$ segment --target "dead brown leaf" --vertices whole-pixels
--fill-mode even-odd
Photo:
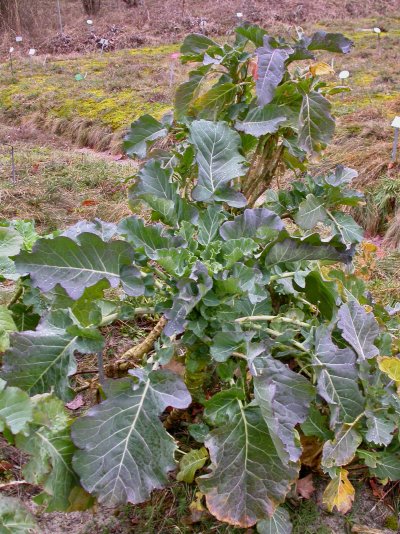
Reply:
[[[302,497],[306,499],[310,499],[312,495],[315,491],[315,488],[313,482],[313,474],[309,474],[304,477],[298,480],[296,484],[296,490],[298,494]]]

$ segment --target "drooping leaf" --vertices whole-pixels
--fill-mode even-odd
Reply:
[[[263,520],[257,523],[257,530],[258,534],[291,534],[293,529],[293,528],[288,511],[284,508],[278,507],[274,513],[272,517]]]
[[[298,143],[301,149],[309,153],[319,152],[321,148],[330,142],[333,136],[335,127],[335,123],[330,113],[331,105],[329,101],[321,94],[315,91],[304,92],[300,111],[298,131]]]
[[[348,471],[342,468],[341,468],[339,473],[330,481],[325,490],[323,496],[323,502],[331,513],[335,507],[342,515],[346,513],[351,509],[355,495],[355,490],[348,478]]]
[[[244,528],[252,526],[259,521],[273,515],[278,505],[283,502],[288,491],[298,472],[298,465],[291,462],[282,463],[278,455],[265,422],[258,407],[254,406],[244,408],[238,403],[237,413],[227,424],[212,431],[205,444],[209,451],[212,462],[212,472],[197,479],[200,489],[206,496],[207,508],[218,519]]]
[[[59,511],[65,511],[71,507],[70,496],[73,489],[79,486],[78,478],[72,468],[72,457],[75,449],[70,436],[70,421],[63,404],[61,400],[52,395],[46,394],[33,398],[33,422],[30,426],[31,430],[28,435],[19,434],[16,438],[16,445],[26,453],[30,455],[30,459],[23,469],[23,475],[28,482],[42,486],[44,492],[36,498],[40,503],[46,505],[46,512]]]
[[[220,236],[226,241],[233,239],[244,238],[246,237],[254,239],[258,238],[262,238],[266,235],[273,237],[281,230],[285,227],[281,219],[273,212],[264,208],[256,208],[254,209],[247,209],[241,214],[237,216],[231,221],[225,222],[220,229]]]
[[[346,54],[350,52],[354,44],[350,39],[346,38],[343,34],[339,33],[328,33],[324,31],[316,31],[312,36],[309,44],[308,45],[308,50],[324,50],[337,53],[342,53]]]
[[[384,413],[380,413],[366,412],[367,420],[367,428],[368,428],[365,438],[366,436],[367,441],[376,445],[387,446],[390,444],[393,438],[393,433],[397,425],[391,420],[386,417]]]
[[[270,104],[263,107],[256,107],[250,110],[244,119],[236,122],[235,127],[237,130],[242,131],[255,137],[259,137],[268,134],[272,134],[277,132],[281,124],[286,121],[285,111],[279,107]]]
[[[29,273],[34,285],[38,287],[44,292],[52,290],[57,284],[61,285],[73,299],[78,299],[83,293],[86,287],[90,287],[103,279],[107,279],[112,287],[117,287],[120,282],[127,293],[132,296],[137,296],[144,293],[144,286],[140,278],[140,272],[133,266],[134,252],[131,246],[127,242],[117,240],[106,243],[95,234],[83,233],[75,241],[69,238],[60,236],[53,239],[39,239],[31,252],[21,252],[15,260],[18,273]]]
[[[206,246],[213,241],[226,217],[217,206],[208,206],[206,211],[200,214],[198,222],[198,242],[201,244]]]
[[[32,419],[32,406],[28,394],[17,387],[7,387],[6,382],[0,378],[0,432],[4,432],[5,428],[8,428],[13,434],[22,433],[26,433],[28,430],[28,424]]]
[[[322,458],[322,465],[328,468],[339,466],[344,466],[350,463],[353,459],[356,453],[358,447],[362,441],[362,436],[352,425],[344,424],[336,434],[334,439],[328,441],[324,444]]]
[[[243,207],[246,203],[244,196],[230,187],[228,183],[246,173],[243,156],[239,152],[241,141],[239,134],[233,130],[224,122],[199,121],[193,121],[190,127],[190,136],[196,151],[196,160],[198,167],[198,182],[192,193],[193,199],[199,201],[210,201],[215,200],[225,202],[234,207]]]
[[[326,260],[336,262],[349,263],[352,259],[354,252],[353,250],[340,249],[320,240],[320,235],[317,240],[313,238],[316,234],[302,238],[287,238],[273,245],[268,251],[265,257],[266,265],[272,265],[282,263],[306,260]]]
[[[373,358],[379,354],[379,350],[374,343],[379,334],[379,326],[372,312],[367,312],[356,300],[352,300],[341,306],[338,313],[338,328],[342,331],[342,336],[350,345],[356,353],[360,362],[368,359]]]
[[[300,425],[301,429],[305,436],[314,436],[318,438],[324,442],[332,438],[332,433],[329,429],[328,424],[328,420],[327,416],[323,415],[315,406],[312,406],[309,412],[308,418]]]
[[[315,353],[312,360],[317,376],[317,385],[318,391],[321,396],[329,405],[331,413],[330,423],[332,429],[339,423],[352,423],[364,410],[364,399],[360,391],[358,384],[358,372],[356,366],[356,358],[354,352],[349,348],[340,349],[333,343],[330,331],[326,328],[322,326],[316,330],[315,349]]]
[[[306,230],[311,229],[315,227],[317,223],[325,221],[327,217],[327,213],[324,204],[324,200],[316,197],[312,194],[308,194],[305,200],[302,201],[299,206],[298,211],[295,216],[295,221],[301,228]]]
[[[9,227],[0,226],[0,257],[4,257],[13,256],[18,254],[23,244],[23,239],[19,232],[13,228]]]
[[[74,459],[74,467],[80,477],[83,487],[90,493],[97,496],[100,502],[106,502],[111,505],[128,502],[139,503],[148,499],[152,490],[164,487],[168,482],[168,472],[175,468],[174,454],[176,447],[174,440],[166,431],[158,417],[168,406],[183,409],[190,405],[191,399],[186,387],[180,378],[167,370],[146,372],[138,369],[133,374],[140,379],[136,386],[131,379],[114,380],[106,389],[107,399],[89,410],[86,415],[77,420],[72,427],[72,435],[75,443],[81,450],[76,453]]]
[[[16,324],[15,323],[11,312],[6,306],[0,305],[0,353],[4,352],[9,346],[9,334],[17,330]]]
[[[134,155],[142,159],[146,157],[147,149],[158,139],[166,136],[167,130],[163,124],[148,114],[139,118],[139,119],[132,123],[130,130],[124,139],[124,151],[130,156]]]
[[[204,466],[208,458],[208,453],[207,448],[203,447],[199,449],[193,449],[183,456],[181,460],[179,465],[180,469],[177,475],[177,480],[181,482],[192,483],[194,479],[196,472]]]
[[[276,87],[281,83],[286,68],[284,63],[289,57],[291,49],[275,48],[271,45],[271,39],[269,36],[265,35],[263,39],[263,46],[257,49],[256,51],[258,59],[258,78],[256,84],[256,91],[259,105],[265,105],[270,103],[274,96]]]
[[[3,534],[29,534],[36,530],[37,524],[33,516],[19,499],[4,495],[0,495],[0,532]]]
[[[315,396],[315,389],[308,379],[293,371],[285,364],[268,355],[262,355],[254,360],[255,374],[253,378],[255,399],[260,407],[263,416],[268,426],[271,438],[274,443],[277,452],[282,462],[299,460],[302,452],[297,433],[295,429],[296,425],[304,422],[308,414],[310,405]]]

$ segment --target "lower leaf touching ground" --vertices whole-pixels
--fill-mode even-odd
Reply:
[[[193,482],[196,471],[202,468],[206,462],[208,458],[208,452],[206,448],[202,447],[203,448],[192,450],[184,455],[180,462],[180,470],[176,477],[178,481],[183,481],[189,483]]]
[[[0,532],[3,534],[27,534],[33,531],[37,526],[35,519],[31,514],[18,499],[11,497],[0,495]]]
[[[167,433],[158,417],[168,406],[183,409],[190,404],[191,398],[182,380],[172,372],[165,370],[155,371],[137,370],[131,373],[139,379],[139,385],[130,378],[110,381],[105,389],[107,397],[105,401],[89,410],[88,414],[74,422],[72,434],[75,443],[81,450],[76,453],[74,459],[74,468],[80,476],[82,485],[88,492],[98,497],[99,501],[114,505],[129,502],[136,504],[148,499],[152,490],[163,488],[168,482],[168,472],[175,468],[174,454],[176,445],[172,437]]]
[[[257,525],[257,532],[260,534],[291,534],[293,529],[292,524],[290,520],[289,514],[287,510],[281,507],[279,507],[275,512],[273,516],[267,519],[260,521]]]
[[[348,478],[348,471],[342,468],[341,467],[339,474],[330,481],[325,490],[323,496],[323,502],[331,513],[335,506],[339,512],[343,514],[347,513],[351,509],[355,495],[355,490]]]
[[[239,401],[237,414],[225,425],[212,431],[205,444],[209,450],[213,469],[211,473],[197,479],[200,489],[206,496],[206,500],[209,511],[218,519],[244,528],[250,527],[259,521],[273,515],[278,505],[284,501],[291,485],[298,476],[299,464],[291,462],[282,463],[260,410],[256,405],[243,408]]]

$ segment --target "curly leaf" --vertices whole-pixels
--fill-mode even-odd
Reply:
[[[107,279],[112,287],[117,287],[120,281],[128,295],[137,296],[144,293],[144,286],[141,281],[139,271],[132,265],[134,258],[134,251],[128,243],[121,241],[104,242],[96,234],[84,233],[77,237],[77,241],[62,236],[51,239],[41,239],[37,241],[31,253],[26,251],[21,252],[15,259],[17,271],[22,274],[29,273],[34,285],[38,287],[44,292],[51,291],[58,283],[63,287],[71,298],[76,299],[81,297],[86,287],[90,287],[96,284],[99,280]]]
[[[317,385],[318,391],[322,398],[329,404],[331,412],[331,428],[334,428],[337,423],[352,423],[364,410],[364,406],[365,402],[358,386],[358,372],[356,366],[356,358],[354,352],[349,348],[340,349],[333,343],[330,331],[326,328],[322,326],[316,330],[315,351],[312,360],[313,366],[317,374]]]
[[[304,422],[308,414],[310,405],[315,396],[315,389],[308,379],[290,370],[288,366],[270,356],[260,356],[254,360],[255,373],[253,377],[254,387],[254,395],[269,429],[270,435],[282,462],[299,460],[302,451],[295,428],[297,424]]]
[[[342,468],[341,467],[339,474],[334,477],[329,483],[326,488],[323,495],[323,502],[327,507],[331,513],[335,507],[340,513],[345,514],[351,509],[355,495],[355,490],[348,478],[348,471]]]
[[[298,465],[291,462],[282,463],[277,452],[259,408],[255,406],[244,408],[238,403],[237,413],[227,424],[212,431],[205,444],[209,451],[212,462],[212,472],[197,479],[200,489],[206,496],[207,508],[217,519],[245,528],[250,527],[259,521],[273,515],[279,503],[283,502],[287,493],[298,474]]]
[[[74,467],[80,477],[83,487],[90,493],[97,496],[100,501],[112,505],[129,502],[139,503],[148,499],[153,489],[162,488],[168,483],[168,472],[175,468],[174,454],[176,446],[174,441],[164,428],[158,416],[169,406],[182,409],[190,405],[191,399],[186,387],[180,378],[167,370],[147,372],[137,370],[133,374],[139,378],[139,384],[135,385],[131,378],[113,381],[106,389],[107,399],[89,410],[86,415],[77,420],[72,427],[72,435],[75,443],[81,450],[76,453],[74,459]]]
[[[148,114],[139,118],[139,119],[132,123],[129,133],[124,137],[124,151],[130,156],[135,155],[142,159],[146,158],[147,149],[158,139],[167,135],[167,130],[164,125]]]
[[[259,106],[270,103],[274,96],[276,87],[279,85],[283,78],[286,68],[285,63],[292,51],[289,47],[289,49],[274,48],[270,43],[271,39],[267,34],[263,39],[263,46],[257,49],[256,51],[258,59],[258,76],[256,84],[256,90]]]
[[[192,193],[193,199],[199,201],[215,201],[227,202],[230,206],[241,207],[245,205],[246,201],[243,195],[226,184],[246,173],[245,160],[239,151],[241,144],[240,134],[229,128],[226,122],[214,122],[199,120],[192,123],[190,127],[190,136],[196,150],[196,159],[198,167],[198,182]]]
[[[368,359],[373,358],[379,354],[379,349],[373,344],[379,335],[379,326],[372,312],[367,312],[364,307],[354,300],[352,300],[341,306],[338,313],[338,327],[342,332],[342,336],[356,352],[359,361],[363,361]]]

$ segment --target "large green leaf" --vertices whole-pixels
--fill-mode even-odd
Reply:
[[[20,432],[25,433],[28,431],[28,424],[32,419],[32,406],[28,394],[17,387],[7,387],[5,381],[0,378],[0,432],[4,432],[6,426],[14,435]]]
[[[256,83],[256,91],[259,105],[265,105],[271,102],[275,94],[275,90],[282,80],[286,69],[285,62],[289,57],[291,49],[275,48],[271,45],[271,38],[266,35],[263,39],[263,46],[257,49],[258,65],[258,77]]]
[[[165,233],[165,228],[161,225],[145,225],[143,219],[133,216],[123,220],[119,225],[120,233],[125,236],[128,242],[129,242],[137,249],[144,252],[150,259],[158,259],[158,251],[162,249],[173,249],[179,247],[185,246],[186,244],[183,238],[179,236],[170,236]]]
[[[74,460],[74,466],[80,477],[83,487],[102,502],[112,505],[128,502],[137,503],[147,500],[153,489],[164,487],[168,482],[168,472],[175,468],[174,454],[176,446],[174,441],[164,428],[158,416],[169,406],[182,409],[187,407],[191,401],[190,395],[181,379],[169,371],[164,370],[147,373],[141,369],[133,373],[140,381],[136,385],[131,378],[114,381],[106,388],[107,399],[100,404],[90,409],[88,413],[74,423],[72,433],[74,442],[81,450],[76,453]]]
[[[282,463],[278,454],[260,410],[257,406],[243,408],[238,401],[237,413],[228,423],[212,431],[205,444],[209,451],[212,462],[212,472],[197,479],[201,491],[206,494],[207,509],[218,519],[244,528],[250,527],[259,521],[273,515],[278,505],[283,502],[293,482],[297,477],[299,466],[291,462]]]
[[[333,428],[339,423],[352,423],[364,410],[365,402],[358,385],[358,371],[356,367],[356,358],[354,352],[349,348],[340,349],[332,342],[331,333],[326,327],[322,326],[316,330],[315,349],[315,354],[313,355],[312,362],[317,375],[317,384],[318,392],[321,396],[329,405],[331,414],[331,428]]]
[[[5,257],[17,255],[20,250],[23,244],[23,239],[19,232],[13,228],[0,226],[0,257]]]
[[[199,89],[201,83],[205,75],[210,70],[210,66],[205,65],[189,73],[189,80],[179,85],[176,91],[175,96],[174,105],[175,117],[177,121],[182,122],[186,120],[191,102],[195,97]]]
[[[341,235],[342,240],[345,244],[350,245],[354,243],[359,243],[363,240],[364,234],[363,228],[356,223],[352,216],[346,213],[340,212],[335,212],[330,214],[330,220],[329,224],[333,229],[333,230]]]
[[[293,529],[292,524],[290,520],[289,512],[285,508],[279,507],[271,518],[265,519],[261,521],[257,524],[257,530],[258,534],[291,534]]]
[[[52,395],[34,396],[33,403],[33,422],[30,426],[31,430],[28,436],[20,434],[16,437],[16,446],[29,455],[31,460],[23,467],[23,476],[29,482],[43,487],[44,492],[34,499],[46,506],[46,512],[58,511],[65,511],[71,509],[72,499],[70,499],[72,490],[79,485],[78,477],[73,470],[71,463],[75,448],[70,437],[70,426],[71,422],[64,408],[63,402]]]
[[[218,206],[208,206],[206,211],[201,213],[199,217],[198,224],[198,242],[201,244],[206,246],[213,241],[226,217]]]
[[[247,40],[249,40],[253,43],[258,47],[261,47],[263,44],[263,39],[266,32],[265,30],[256,25],[252,25],[245,23],[235,29],[236,33],[240,36]]]
[[[300,113],[298,129],[298,145],[305,151],[310,153],[319,152],[324,146],[330,142],[333,136],[335,128],[335,122],[330,113],[331,105],[329,101],[321,94],[315,91],[304,92]]]
[[[312,36],[308,45],[308,50],[324,50],[332,52],[341,53],[345,54],[350,52],[354,44],[350,39],[346,38],[343,34],[339,33],[328,33],[324,31],[316,31]]]
[[[372,312],[367,312],[361,304],[354,300],[352,300],[341,306],[338,313],[338,326],[342,332],[342,337],[349,343],[356,353],[359,361],[363,361],[367,359],[373,358],[379,354],[379,349],[374,343],[379,335],[380,331],[379,326]]]
[[[234,103],[234,99],[238,89],[237,85],[228,81],[227,83],[219,84],[215,86],[192,102],[191,108],[199,118],[211,120],[216,120],[219,113],[228,105]]]
[[[284,225],[280,217],[270,210],[263,208],[257,208],[253,209],[246,209],[242,214],[238,215],[231,221],[225,222],[221,227],[220,234],[225,241],[246,237],[255,239],[258,238],[262,239],[267,236],[271,238],[275,236],[279,231],[284,229]]]
[[[167,130],[164,125],[150,115],[144,115],[132,123],[130,130],[124,139],[124,150],[129,155],[135,155],[142,159],[146,158],[147,149],[158,139],[166,136]]]
[[[392,421],[386,417],[384,413],[379,413],[366,412],[367,420],[367,432],[365,437],[367,441],[376,445],[381,446],[388,446],[391,442],[393,438],[393,433],[396,428],[396,424]]]
[[[36,531],[37,524],[33,516],[23,504],[21,501],[16,498],[4,495],[0,495],[0,530],[1,534],[28,534]]]
[[[132,296],[137,296],[144,293],[144,286],[141,280],[139,271],[133,266],[134,254],[133,248],[127,243],[123,241],[104,242],[96,234],[84,233],[77,237],[77,241],[62,236],[51,239],[39,239],[31,252],[23,251],[15,259],[17,270],[20,274],[29,273],[34,284],[44,292],[52,290],[57,284],[61,285],[73,299],[78,299],[83,293],[86,287],[94,286],[99,280],[107,279],[112,287],[117,287],[120,282],[127,293]]]
[[[299,206],[298,211],[295,216],[295,221],[301,228],[306,230],[311,229],[315,227],[317,223],[326,221],[328,215],[324,206],[324,199],[315,197],[313,194],[308,194],[305,200],[302,201]]]
[[[237,130],[242,131],[255,137],[259,137],[268,134],[276,133],[282,123],[286,121],[285,110],[275,105],[267,105],[263,107],[256,107],[250,110],[244,119],[236,122],[235,127]]]
[[[353,459],[356,453],[358,447],[362,441],[362,435],[351,425],[345,425],[339,429],[333,440],[329,440],[324,444],[322,458],[322,465],[327,468],[344,466],[350,463]]]
[[[243,389],[236,387],[232,387],[232,388],[220,391],[212,396],[209,400],[205,401],[205,405],[204,416],[207,422],[208,422],[214,426],[221,426],[229,422],[238,412],[238,400],[244,400],[245,397]]]
[[[216,44],[214,41],[202,34],[197,34],[195,33],[187,35],[182,44],[180,50],[183,55],[188,56],[196,56],[204,52],[211,46],[215,46]]]
[[[308,379],[293,371],[285,364],[269,355],[264,355],[255,359],[253,363],[255,369],[253,378],[255,399],[260,407],[263,416],[268,426],[271,438],[275,444],[276,450],[282,462],[299,460],[302,450],[295,428],[297,424],[304,422],[307,417],[310,405],[315,396],[315,389]]]
[[[0,305],[0,353],[4,352],[9,346],[9,334],[17,330],[13,317],[11,312],[6,306]]]
[[[55,393],[64,400],[71,400],[73,391],[70,389],[68,377],[76,371],[76,363],[73,352],[78,349],[85,349],[79,342],[79,337],[68,334],[66,330],[58,329],[47,326],[40,326],[36,331],[27,331],[11,334],[11,348],[7,350],[3,358],[3,365],[1,375],[10,385],[19,387],[31,395],[48,392],[54,388]]]
[[[374,453],[366,451],[359,451],[359,455],[363,458],[370,471],[371,475],[383,480],[388,479],[392,481],[396,481],[400,480],[400,456],[399,452],[395,452],[383,451]]]
[[[229,128],[226,122],[214,122],[199,120],[192,123],[190,127],[190,136],[196,150],[196,159],[198,167],[198,182],[192,193],[193,199],[199,201],[223,201],[234,207],[243,207],[246,203],[245,196],[228,186],[230,182],[246,173],[245,160],[239,151],[241,144],[240,134]]]
[[[333,246],[328,242],[321,241],[320,236],[315,233],[305,238],[287,238],[273,245],[268,251],[265,257],[266,265],[272,265],[282,263],[306,260],[325,260],[337,262],[349,263],[354,255],[353,249],[344,250],[336,247],[336,242],[330,241],[335,245]]]
[[[195,207],[190,205],[179,196],[177,182],[171,182],[172,170],[163,168],[160,161],[155,160],[150,160],[141,169],[137,175],[136,182],[129,190],[129,200],[142,199],[158,214],[163,222],[171,226],[175,226],[178,222],[183,220],[194,221],[197,217],[197,211]]]

